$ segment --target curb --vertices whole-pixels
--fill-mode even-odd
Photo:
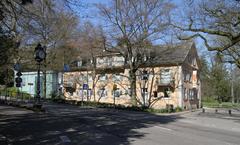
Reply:
[[[31,105],[29,104],[30,105],[24,104],[20,104],[16,102],[0,102],[2,104],[3,104],[14,107],[21,108],[33,111],[34,112],[41,112],[45,113],[46,112],[45,108],[37,109],[39,108],[34,108],[32,104]]]
[[[154,113],[155,115],[166,116],[178,116],[190,113],[196,112],[202,110],[200,109],[196,109],[192,110],[188,110],[179,112],[169,113]]]

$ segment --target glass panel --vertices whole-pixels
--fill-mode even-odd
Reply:
[[[164,69],[166,70],[161,70],[160,79],[160,83],[163,84],[169,84],[171,81],[171,71],[168,69]]]
[[[113,74],[112,76],[112,80],[115,81],[121,81],[122,80],[122,76],[118,74]]]
[[[101,74],[100,76],[99,74],[99,79],[100,81],[104,81],[107,80],[107,76],[105,74]]]

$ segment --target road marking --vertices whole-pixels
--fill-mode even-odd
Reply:
[[[164,130],[170,131],[174,131],[171,129],[159,126],[153,126]]]
[[[63,143],[70,143],[72,141],[66,136],[60,136],[60,140],[61,139]]]

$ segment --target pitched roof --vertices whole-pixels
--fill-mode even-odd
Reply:
[[[150,54],[151,60],[150,58],[148,62],[146,62],[146,65],[178,65],[183,63],[189,53],[189,52],[194,44],[192,43],[194,42],[186,42],[172,46],[156,46],[151,50]]]
[[[145,49],[145,51],[140,52],[148,57],[147,61],[144,61],[140,62],[141,66],[140,64],[141,67],[158,66],[172,66],[181,65],[185,60],[191,49],[194,45],[194,43],[192,42],[186,41],[188,42],[183,42],[178,44],[170,45],[162,45],[154,46],[150,48]],[[114,53],[107,52],[103,53],[99,53],[99,55],[95,55],[95,57],[109,57],[113,56],[120,55],[120,53]],[[90,68],[86,66],[81,66],[83,67],[77,68],[74,67],[70,70],[74,71],[83,70],[93,69],[90,67]],[[99,69],[104,69],[106,72],[106,69],[111,69],[111,71],[118,68],[111,66],[104,68],[96,68]],[[128,66],[126,63],[125,65],[121,67],[127,68]]]

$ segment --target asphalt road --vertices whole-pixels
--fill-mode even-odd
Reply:
[[[0,145],[79,145],[93,145],[97,144],[108,145],[130,144],[143,145],[240,145],[240,117],[228,118],[223,118],[209,114],[202,114],[199,112],[190,113],[179,115],[156,115],[145,113],[126,111],[118,111],[113,109],[85,108],[70,105],[46,104],[47,113],[35,113],[27,110],[0,105]]]

